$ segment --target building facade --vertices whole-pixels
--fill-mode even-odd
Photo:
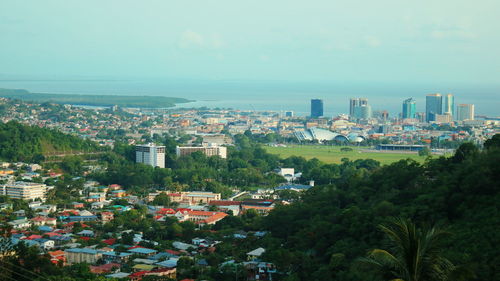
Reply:
[[[459,104],[457,107],[457,112],[456,117],[457,115],[457,120],[462,121],[470,120],[474,120],[474,104]]]
[[[416,117],[416,102],[413,98],[409,98],[409,99],[404,100],[403,104],[402,117],[404,119],[415,119]]]
[[[448,94],[444,96],[444,109],[442,113],[451,115],[452,117],[456,114],[455,113],[454,107],[455,109],[454,101],[454,97],[452,94]]]
[[[141,163],[155,167],[165,168],[165,146],[157,146],[151,143],[144,145],[136,145],[136,162]]]
[[[426,96],[426,122],[435,121],[436,117],[436,115],[441,114],[442,114],[442,95],[438,93],[436,94],[430,94]]]
[[[315,118],[322,117],[324,114],[324,107],[323,100],[319,99],[312,99],[311,102],[311,118]]]
[[[218,156],[224,159],[227,158],[227,148],[223,146],[213,145],[205,145],[207,146],[193,147],[181,147],[177,146],[176,149],[176,153],[177,157],[185,156],[197,151],[201,151],[203,153],[208,157],[213,156]]]
[[[10,197],[10,198],[14,199],[29,200],[27,201],[38,199],[45,202],[46,198],[47,186],[44,184],[29,182],[23,182],[19,181],[11,184],[4,185],[3,190],[3,194]]]
[[[102,253],[96,250],[85,248],[73,248],[71,249],[67,249],[65,250],[65,254],[66,260],[68,264],[83,263],[93,264],[97,262],[102,256]]]
[[[361,104],[361,105],[354,107],[354,118],[357,119],[368,119],[372,118],[372,110],[370,105],[366,104]]]

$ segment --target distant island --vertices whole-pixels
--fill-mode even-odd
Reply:
[[[157,96],[135,96],[113,95],[92,95],[68,94],[32,93],[26,90],[20,89],[0,89],[0,97],[43,103],[48,102],[60,104],[98,106],[111,106],[116,105],[122,107],[156,108],[166,108],[175,106],[175,104],[192,102],[192,100],[181,98]]]

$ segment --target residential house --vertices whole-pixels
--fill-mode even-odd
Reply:
[[[253,250],[247,253],[247,259],[250,261],[255,260],[260,258],[262,254],[266,251],[264,248],[260,247],[258,248]]]
[[[16,220],[8,222],[8,224],[12,226],[15,229],[24,229],[30,227],[31,223],[29,220],[25,219],[19,219],[17,220]]]

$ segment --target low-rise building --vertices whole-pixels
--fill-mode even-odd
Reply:
[[[13,199],[30,200],[34,200],[38,199],[45,202],[46,197],[47,187],[45,184],[29,182],[18,181],[10,184],[5,184],[3,187],[3,194]]]
[[[190,192],[166,192],[172,202],[182,203],[190,205],[207,204],[211,201],[216,200],[221,200],[221,194],[219,193],[206,192],[196,191]]]
[[[93,249],[83,248],[75,248],[71,249],[66,249],[65,252],[66,259],[68,264],[81,263],[95,264],[102,256],[102,253],[98,251]]]
[[[176,149],[176,153],[177,157],[188,155],[194,152],[200,151],[208,157],[214,156],[218,156],[224,159],[227,158],[227,148],[222,146],[214,145],[204,145],[206,146],[194,147],[181,147],[177,146]]]

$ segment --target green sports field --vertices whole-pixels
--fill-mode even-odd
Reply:
[[[389,164],[407,158],[413,159],[419,162],[423,162],[426,158],[414,153],[403,153],[373,152],[371,151],[366,153],[367,147],[348,147],[354,150],[345,152],[340,150],[343,147],[335,146],[313,145],[291,145],[286,147],[272,147],[266,146],[265,149],[270,153],[279,155],[283,158],[286,158],[290,156],[301,156],[307,159],[316,158],[325,163],[341,163],[341,158],[349,158],[350,160],[365,159],[373,159],[385,164]]]

